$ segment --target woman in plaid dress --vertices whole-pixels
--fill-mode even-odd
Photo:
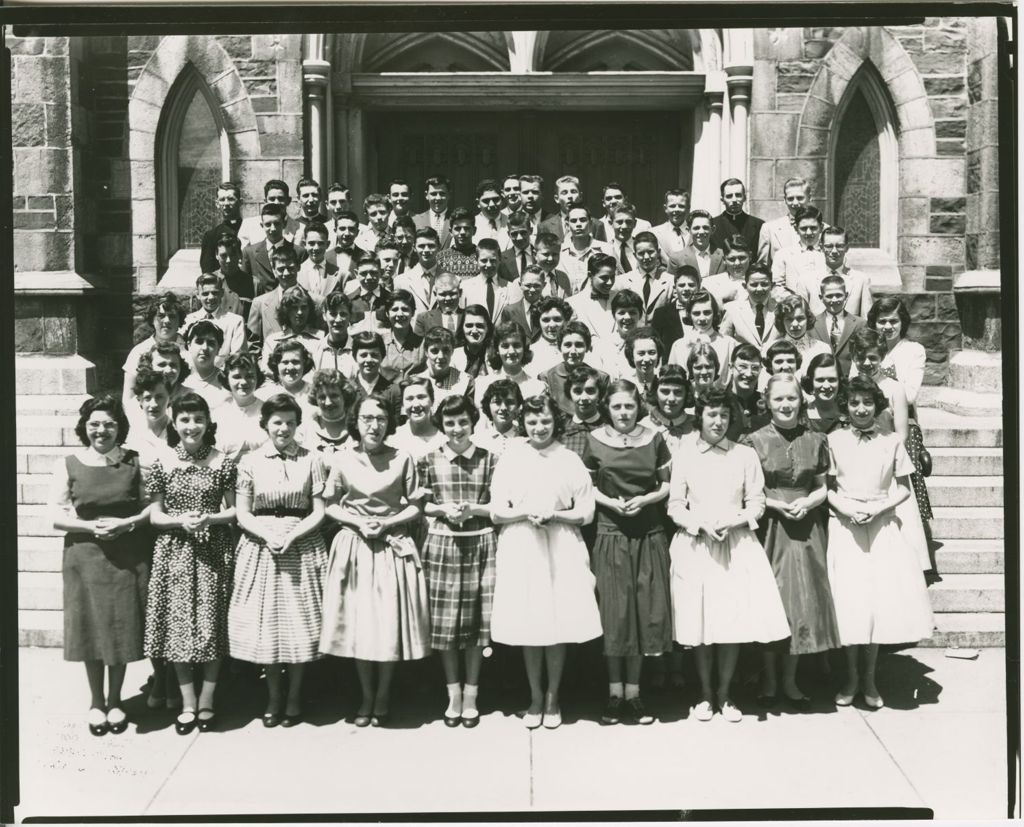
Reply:
[[[355,659],[363,699],[355,720],[356,726],[384,726],[389,715],[391,681],[397,661],[422,659],[428,655],[430,638],[427,590],[411,525],[420,515],[416,463],[409,454],[384,443],[394,426],[390,405],[382,397],[372,395],[358,401],[353,412],[353,433],[359,444],[334,456],[327,486],[327,515],[341,525],[332,545],[324,595],[324,621],[318,648],[322,653]]]
[[[495,535],[490,519],[489,500],[495,457],[470,441],[479,415],[474,405],[463,397],[452,396],[442,401],[434,417],[448,442],[419,462],[419,477],[429,529],[423,549],[423,561],[428,590],[431,628],[430,646],[441,653],[450,703],[443,718],[448,726],[474,727],[480,721],[476,703],[483,647],[489,643],[490,618],[495,576]],[[466,680],[463,688],[459,673],[459,650],[464,651]]]
[[[236,493],[236,516],[242,535],[237,547],[233,590],[228,616],[229,650],[233,658],[265,665],[269,697],[262,724],[267,727],[295,725],[301,717],[301,689],[304,664],[317,658],[321,623],[322,579],[327,556],[324,542],[318,528],[323,519],[326,470],[319,453],[302,448],[293,439],[302,416],[298,402],[285,393],[270,397],[261,408],[261,425],[270,437],[265,444],[245,455],[239,466]],[[289,686],[282,718],[282,667],[287,669]]]

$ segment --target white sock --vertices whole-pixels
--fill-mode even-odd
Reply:
[[[462,717],[469,718],[474,718],[480,716],[476,704],[478,692],[478,685],[465,684],[463,691],[463,700]]]
[[[640,692],[639,684],[625,683],[625,697],[627,700],[637,698],[639,698]]]
[[[621,698],[623,695],[623,684],[620,682],[616,683],[611,681],[609,684],[609,697],[616,697]]]
[[[460,683],[447,684],[447,689],[449,697],[449,704],[445,713],[446,717],[460,717],[462,713],[463,702],[462,687]]]

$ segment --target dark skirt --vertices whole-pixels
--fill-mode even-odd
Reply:
[[[66,536],[63,557],[64,611],[64,658],[69,661],[99,660],[110,667],[143,659],[144,632],[149,572],[149,554],[145,542],[148,532],[131,532],[104,543],[85,533],[71,533]]]
[[[758,533],[770,561],[791,631],[789,653],[796,655],[813,653],[839,647],[840,642],[826,563],[826,538],[823,517],[819,508],[798,521],[785,519],[773,510],[768,510]]]
[[[921,471],[920,455],[924,449],[922,432],[916,420],[910,420],[908,431],[908,438],[906,447],[916,470],[910,477],[914,495],[917,501],[922,520],[927,521],[931,520],[933,516],[930,503],[930,498],[927,490],[925,478]]]
[[[665,533],[658,526],[642,537],[627,537],[611,528],[599,524],[590,563],[596,579],[597,598],[604,642],[604,654],[613,657],[657,655],[670,651],[672,647],[672,622],[669,548]]]

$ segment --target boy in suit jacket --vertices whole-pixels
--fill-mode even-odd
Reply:
[[[284,229],[287,216],[283,206],[276,204],[265,204],[261,211],[261,227],[265,235],[264,240],[247,245],[242,251],[241,270],[254,279],[256,294],[262,293],[273,288],[277,283],[271,259],[272,251],[276,252],[280,248],[289,249],[294,253],[297,264],[306,258],[305,251],[298,248],[284,237]]]
[[[611,309],[611,295],[616,279],[616,264],[614,258],[605,254],[596,254],[588,260],[588,277],[580,292],[569,297],[567,302],[573,311],[573,318],[583,323],[588,329],[593,337],[604,339],[609,337],[615,332],[616,326]]]
[[[428,209],[413,216],[413,220],[417,229],[432,228],[438,235],[439,251],[447,248],[451,241],[451,235],[449,217],[450,182],[445,176],[433,176],[425,180],[425,188],[424,195],[428,205]]]
[[[409,291],[414,297],[416,304],[415,313],[424,312],[434,306],[433,288],[435,279],[439,272],[438,263],[439,246],[438,235],[431,226],[417,230],[415,246],[419,261],[414,267],[394,279],[394,290],[403,289]]]
[[[847,311],[848,299],[846,284],[841,275],[833,274],[825,277],[820,284],[819,301],[825,310],[816,319],[813,328],[818,338],[829,345],[839,365],[842,377],[848,377],[852,361],[852,353],[849,345],[852,335],[858,330],[866,326],[865,319]]]
[[[746,298],[734,300],[725,304],[723,317],[720,327],[720,333],[730,336],[738,341],[752,345],[762,353],[781,335],[775,326],[775,302],[770,298],[771,288],[771,277],[761,269],[751,268],[746,274],[744,284],[747,294]]]
[[[711,246],[711,240],[713,227],[711,215],[705,210],[698,209],[691,211],[687,219],[691,241],[682,251],[670,257],[670,266],[674,272],[678,272],[681,266],[690,266],[697,270],[702,279],[725,270],[724,255],[722,250]]]
[[[536,263],[527,267],[526,272],[530,272],[535,268],[542,276],[544,280],[544,295],[549,295],[565,299],[574,293],[570,278],[563,270],[557,268],[560,257],[561,246],[557,238],[549,233],[542,233],[538,235],[536,246]]]
[[[844,228],[836,226],[829,226],[824,229],[821,236],[821,245],[827,270],[822,273],[822,277],[836,275],[844,280],[848,296],[845,310],[857,316],[865,317],[870,309],[873,301],[870,285],[870,280],[866,275],[848,267],[846,263],[848,248],[846,232]],[[820,299],[820,282],[816,283],[810,279],[804,279],[805,295],[815,315],[821,314],[825,308]]]
[[[508,232],[512,247],[501,253],[498,272],[501,277],[510,282],[518,281],[526,267],[535,262],[535,252],[531,236],[531,226],[529,217],[524,212],[513,212],[508,219]]]
[[[687,307],[689,300],[701,287],[701,278],[694,268],[686,266],[675,277],[674,284],[673,301],[655,309],[651,319],[651,326],[661,340],[666,353],[670,353],[673,343],[683,337],[690,323]]]
[[[535,307],[543,296],[546,282],[544,272],[536,265],[531,265],[522,276],[519,283],[522,294],[522,299],[507,306],[500,315],[500,322],[517,322],[527,333],[531,339],[539,333],[539,326],[538,313]]]
[[[274,250],[271,256],[273,267],[273,276],[276,286],[257,296],[252,303],[247,324],[250,334],[251,348],[261,348],[267,336],[282,329],[277,317],[281,301],[284,291],[296,285],[299,266],[299,259],[292,244]]]
[[[390,293],[381,286],[382,269],[377,259],[368,253],[355,264],[355,277],[344,286],[344,293],[351,301],[352,318],[356,322],[362,322],[367,316],[374,314],[378,321],[380,317],[385,311]]]
[[[501,278],[498,265],[500,253],[498,242],[492,239],[484,238],[477,243],[477,262],[478,274],[472,278],[464,279],[461,283],[463,306],[477,304],[486,308],[492,321],[499,318],[504,308],[522,299],[522,293],[517,283]]]
[[[637,234],[634,240],[634,247],[638,262],[638,268],[617,278],[613,291],[618,292],[625,289],[631,290],[641,297],[643,302],[643,310],[641,324],[649,324],[655,309],[671,302],[673,287],[672,275],[662,266],[660,250],[656,236],[650,230]]]
[[[560,244],[570,237],[571,233],[568,227],[568,219],[569,209],[577,204],[581,203],[581,194],[579,178],[572,175],[564,175],[556,180],[555,202],[558,207],[557,213],[541,221],[538,230],[538,239],[541,232],[554,234]],[[593,238],[599,230],[599,223],[596,219],[590,218],[590,234]]]
[[[462,320],[460,278],[450,273],[441,271],[434,283],[435,306],[416,315],[412,325],[413,332],[422,337],[430,328],[441,327],[455,334],[458,330]]]

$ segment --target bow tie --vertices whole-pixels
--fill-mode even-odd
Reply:
[[[608,294],[599,294],[595,292],[591,291],[590,295],[591,299],[598,300],[606,300],[609,298]]]
[[[868,440],[876,434],[876,430],[874,426],[866,429],[855,429],[856,432],[859,439],[864,440]]]

